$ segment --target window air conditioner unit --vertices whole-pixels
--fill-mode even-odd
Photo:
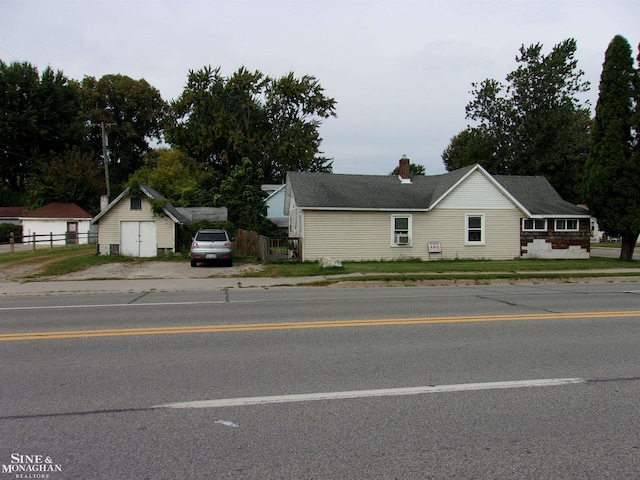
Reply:
[[[407,235],[396,235],[395,238],[396,244],[403,245],[408,245],[409,243],[409,236]]]

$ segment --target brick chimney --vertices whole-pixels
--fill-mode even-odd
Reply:
[[[410,180],[410,160],[405,156],[407,155],[403,155],[401,159],[399,161],[399,177],[403,180]]]

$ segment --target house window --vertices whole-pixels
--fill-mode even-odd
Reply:
[[[465,245],[485,245],[485,223],[483,214],[466,214],[465,219]]]
[[[392,246],[411,246],[411,229],[412,219],[410,215],[408,216],[392,215]]]
[[[522,219],[522,231],[547,231],[547,219]]]
[[[142,203],[140,198],[135,198],[131,197],[130,200],[130,210],[141,210],[142,206]]]
[[[578,219],[555,219],[555,231],[579,231],[579,223]]]

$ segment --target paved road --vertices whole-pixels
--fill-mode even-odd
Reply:
[[[243,478],[637,478],[640,445],[640,380],[637,347],[640,340],[640,284],[631,282],[549,285],[407,288],[234,290],[230,291],[98,294],[1,298],[0,316],[0,465],[11,465],[12,454],[44,455],[61,470],[48,478],[118,479]],[[6,335],[41,333],[24,341]]]
[[[595,257],[620,258],[620,248],[599,247],[592,245],[591,250],[591,256]],[[640,248],[636,247],[634,251],[633,258],[635,260],[640,260]]]

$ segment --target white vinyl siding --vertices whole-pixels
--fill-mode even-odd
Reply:
[[[513,209],[514,205],[511,200],[507,197],[488,179],[481,172],[476,171],[466,179],[451,192],[447,195],[445,199],[435,207],[439,209],[467,209],[471,207],[479,209]]]
[[[389,231],[392,215],[410,215],[402,212],[328,211],[303,210],[299,227],[301,231],[303,260],[314,261],[326,256],[344,260],[388,260],[410,257],[426,260],[443,259],[512,259],[520,256],[520,211],[511,205],[511,208],[502,210],[495,209],[476,211],[468,209],[464,210],[437,209],[430,212],[414,212],[410,214],[412,219],[411,236],[411,246],[403,248],[393,247],[389,241]],[[485,245],[465,245],[465,219],[468,214],[484,215],[485,229]],[[428,242],[441,242],[442,252],[434,255],[428,253]]]

